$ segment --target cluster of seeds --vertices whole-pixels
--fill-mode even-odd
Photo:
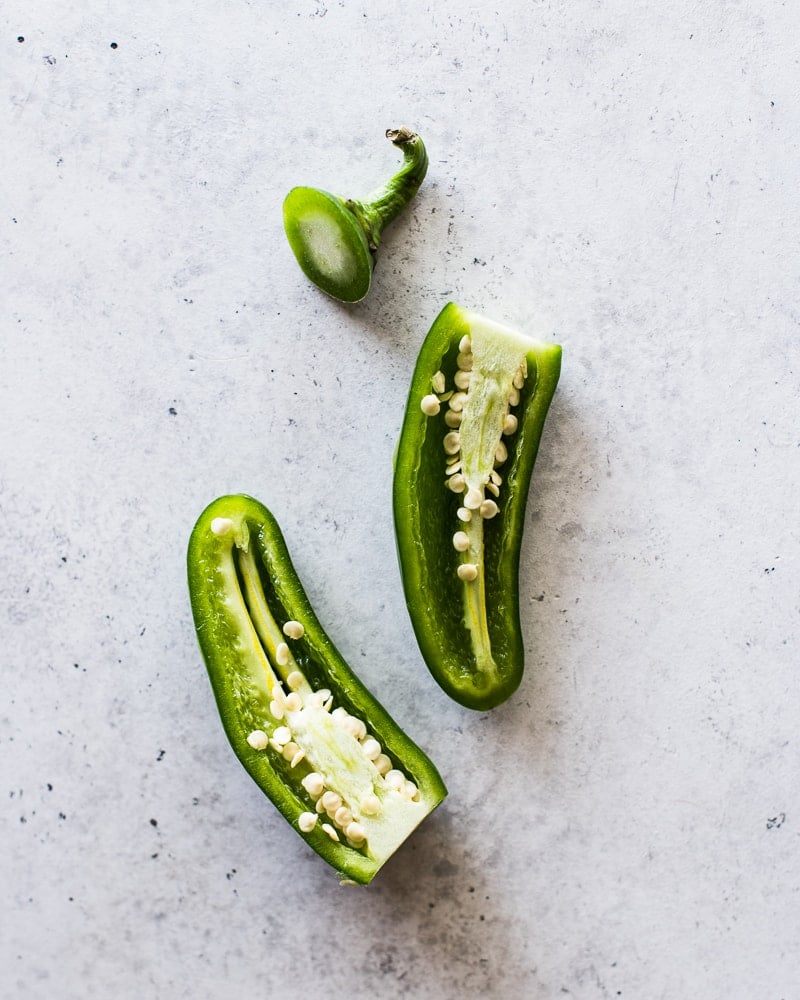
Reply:
[[[457,370],[454,377],[455,390],[448,391],[444,374],[438,370],[431,379],[432,392],[421,399],[421,410],[427,416],[438,416],[444,403],[448,405],[443,419],[449,430],[444,437],[443,444],[445,455],[445,486],[454,493],[464,496],[457,512],[457,517],[462,524],[469,524],[475,516],[488,520],[496,516],[500,509],[495,498],[499,497],[503,479],[497,469],[508,460],[508,448],[502,439],[498,442],[494,456],[494,466],[485,482],[479,486],[468,486],[462,468],[460,429],[472,379],[473,359],[471,338],[467,334],[460,339],[457,360]],[[514,377],[508,397],[509,412],[504,417],[502,435],[508,437],[518,430],[518,418],[509,410],[520,403],[520,392],[527,376],[527,364],[524,358]],[[478,578],[478,565],[465,560],[458,565],[457,574],[462,581],[471,582]],[[458,553],[468,553],[472,543],[466,530],[457,530],[451,542]]]
[[[307,707],[328,711],[333,720],[358,743],[365,757],[372,762],[386,789],[409,801],[420,801],[419,789],[400,770],[393,768],[392,762],[377,739],[369,733],[363,721],[342,707],[333,708],[333,696],[330,690],[324,688],[301,695],[306,680],[300,671],[293,671],[286,679],[287,695],[280,684],[274,687],[269,709],[273,720],[282,724],[273,729],[271,736],[262,730],[255,730],[248,735],[247,741],[255,750],[266,750],[269,746],[294,768],[306,759],[306,754],[292,738],[292,716]],[[340,841],[340,832],[352,847],[363,847],[367,838],[359,817],[377,817],[382,810],[380,799],[373,793],[365,794],[357,805],[345,803],[338,793],[326,787],[323,776],[312,769],[301,779],[301,784],[315,805],[315,812],[303,812],[298,819],[298,828],[305,833],[311,832],[323,816],[330,821],[321,823],[321,829],[334,841]],[[289,639],[299,639],[305,634],[301,622],[287,621],[282,631]],[[285,643],[280,643],[276,650],[276,659],[286,665],[290,651]]]

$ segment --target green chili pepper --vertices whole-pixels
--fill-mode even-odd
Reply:
[[[345,199],[327,192],[307,187],[296,187],[286,196],[283,209],[285,232],[298,263],[308,278],[332,297],[347,302],[355,302],[363,298],[369,290],[378,248],[383,230],[413,198],[425,177],[429,160],[424,145],[418,135],[404,128],[386,131],[386,135],[403,153],[404,165],[389,181],[362,200]]]
[[[188,548],[188,580],[196,631],[226,734],[237,756],[253,779],[309,845],[345,878],[365,885],[424,818],[444,799],[447,791],[433,764],[394,722],[351,671],[322,628],[299,581],[277,522],[263,505],[248,496],[223,496],[209,505],[197,521]]]
[[[407,605],[422,654],[434,678],[448,694],[463,705],[480,711],[505,701],[520,684],[525,658],[519,616],[518,577],[520,548],[529,483],[548,408],[559,378],[562,348],[523,335],[449,303],[436,319],[421,349],[413,377],[396,457],[393,498],[398,552]]]

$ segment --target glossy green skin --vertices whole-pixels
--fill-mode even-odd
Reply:
[[[263,565],[262,580],[268,603],[277,621],[300,620],[306,629],[303,638],[291,644],[298,665],[315,688],[327,687],[333,692],[334,702],[361,718],[388,754],[416,784],[430,811],[446,797],[447,791],[433,763],[407,736],[357,678],[320,625],[294,569],[282,533],[273,515],[263,504],[244,494],[215,499],[200,515],[189,541],[187,564],[190,598],[198,639],[226,735],[236,755],[252,778],[295,829],[299,815],[315,807],[287,762],[263,751],[253,750],[246,740],[254,725],[247,713],[263,711],[265,706],[242,704],[236,694],[235,678],[240,670],[235,646],[238,636],[225,612],[219,556],[224,544],[209,528],[214,517],[230,517],[232,510],[246,519],[258,563]],[[344,878],[363,884],[370,882],[386,859],[377,862],[346,844],[332,841],[318,826],[302,838]]]
[[[430,378],[438,370],[444,371],[450,384],[460,339],[471,330],[464,311],[451,302],[440,313],[423,343],[412,379],[404,421],[396,453],[393,498],[398,553],[407,606],[423,658],[436,681],[455,700],[473,710],[489,710],[506,700],[519,686],[524,670],[524,646],[520,622],[518,586],[520,551],[528,489],[545,420],[560,375],[561,347],[544,343],[527,355],[529,372],[516,413],[520,422],[517,432],[506,440],[510,457],[501,470],[504,478],[498,516],[484,523],[487,620],[498,677],[491,684],[476,685],[475,663],[463,615],[463,604],[455,573],[459,561],[451,540],[458,527],[456,512],[462,498],[444,488],[442,439],[448,429],[443,420],[445,406],[437,417],[425,417],[420,408],[420,400],[431,391]]]

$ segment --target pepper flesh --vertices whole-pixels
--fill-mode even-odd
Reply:
[[[428,156],[420,136],[406,128],[387,130],[386,136],[403,154],[404,164],[388,181],[362,199],[346,198],[310,187],[295,187],[286,196],[283,208],[284,229],[291,248],[301,268],[308,278],[326,293],[341,301],[355,302],[364,298],[369,290],[378,249],[384,229],[416,194],[427,172]]]
[[[504,702],[520,684],[524,666],[524,650],[519,615],[518,575],[525,506],[531,476],[547,412],[560,375],[561,346],[535,340],[451,303],[437,317],[422,346],[412,380],[396,456],[393,498],[398,555],[408,609],[422,655],[436,681],[455,700],[472,709],[485,710]],[[454,397],[442,391],[441,375],[449,391],[459,365],[470,365],[465,397],[457,401],[456,427],[444,421]],[[445,484],[443,441],[447,434],[456,435],[444,443],[463,482]],[[458,519],[479,497],[493,501],[497,492],[496,512],[490,503],[483,517],[477,503],[463,523]],[[459,346],[468,337],[471,354],[465,361]]]
[[[249,496],[237,495],[218,498],[201,514],[191,536],[188,552],[189,591],[197,634],[227,738],[248,773],[310,846],[347,879],[365,885],[416,827],[445,797],[446,788],[430,759],[407,737],[352,672],[322,628],[299,581],[277,522],[267,508]],[[301,780],[313,772],[348,807],[365,840],[352,842],[340,829],[334,839],[324,829],[325,814],[309,832],[301,829],[300,816],[322,811]],[[406,792],[417,786],[413,798],[392,789],[367,755],[363,743],[337,723],[332,705],[363,722],[365,732],[378,741],[394,770],[407,776]],[[291,741],[303,755],[293,763],[278,752],[280,728],[291,728]],[[278,648],[288,640],[283,625],[302,623],[301,638],[289,639],[290,651]],[[248,739],[257,733],[266,734],[268,746],[257,750]],[[371,814],[377,800],[377,815],[362,814],[361,806],[369,802]],[[302,703],[302,709],[287,700],[293,691]]]

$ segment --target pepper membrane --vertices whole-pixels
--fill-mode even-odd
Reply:
[[[407,606],[422,655],[437,682],[453,699],[475,710],[490,709],[507,699],[520,684],[524,666],[524,651],[519,614],[518,576],[525,507],[531,476],[546,417],[560,374],[561,347],[523,335],[451,303],[438,315],[421,348],[412,380],[395,460],[393,502],[398,554]]]
[[[397,725],[353,673],[319,623],[293,567],[285,541],[275,518],[263,504],[243,494],[218,498],[201,514],[191,535],[188,552],[189,591],[197,635],[227,737],[245,769],[307,843],[345,878],[365,885],[415,828],[446,796],[446,788],[432,762]]]

